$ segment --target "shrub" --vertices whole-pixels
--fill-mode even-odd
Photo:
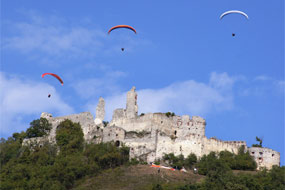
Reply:
[[[106,126],[110,123],[107,121],[103,121],[103,126],[106,127],[108,127]]]
[[[184,162],[184,166],[190,168],[192,168],[194,165],[195,164],[197,163],[197,156],[193,153],[191,153],[185,160]]]
[[[37,137],[41,137],[48,134],[51,129],[51,125],[46,118],[41,118],[36,120],[35,120],[30,123],[30,127],[26,130],[26,137],[29,138]]]
[[[168,117],[173,116],[175,116],[175,113],[173,112],[168,112],[164,114]]]
[[[163,156],[163,160],[168,162],[171,167],[178,169],[182,169],[182,168],[184,164],[184,156],[182,154],[178,156],[176,156],[172,153],[168,154],[166,154]]]
[[[66,119],[57,126],[56,133],[56,142],[59,147],[61,152],[64,153],[68,152],[69,153],[80,151],[84,150],[83,149],[83,145],[84,141],[83,134],[81,127],[79,123],[74,123],[70,120]]]

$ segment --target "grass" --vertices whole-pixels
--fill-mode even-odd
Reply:
[[[159,184],[166,185],[170,190],[172,186],[173,187],[180,185],[184,185],[201,181],[205,176],[194,174],[191,170],[187,173],[182,172],[178,171],[174,171],[163,169],[161,169],[159,174],[157,168],[152,168],[148,165],[139,165],[135,166],[123,166],[118,168],[112,169],[107,170],[100,174],[94,177],[91,177],[80,180],[72,190],[89,190],[93,189],[100,190],[112,190],[116,189],[125,190],[134,190],[132,189],[141,190],[147,190],[152,189],[153,185]]]

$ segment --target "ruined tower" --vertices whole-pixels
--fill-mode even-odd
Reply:
[[[127,94],[126,112],[126,117],[130,119],[136,117],[138,113],[137,98],[137,92],[136,94],[135,89],[137,88],[133,87],[132,88]]]
[[[96,125],[100,125],[103,121],[105,116],[105,102],[103,98],[101,97],[100,96],[98,104],[96,108],[96,114],[95,123]]]

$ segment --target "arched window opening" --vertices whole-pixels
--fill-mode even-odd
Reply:
[[[176,129],[174,133],[176,136],[177,132]]]

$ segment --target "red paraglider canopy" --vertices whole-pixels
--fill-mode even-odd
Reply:
[[[135,33],[137,33],[135,29],[132,27],[128,25],[119,25],[112,27],[108,32],[109,35],[111,31],[115,29],[122,28],[126,28],[131,30]]]
[[[60,81],[61,85],[63,85],[63,81],[62,80],[58,75],[51,73],[45,73],[43,74],[42,74],[41,78],[42,76],[42,78],[47,75],[51,75],[58,79]]]

